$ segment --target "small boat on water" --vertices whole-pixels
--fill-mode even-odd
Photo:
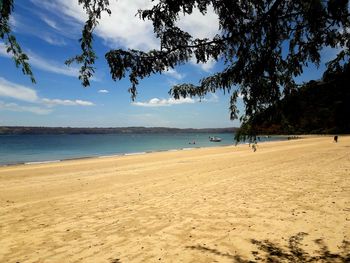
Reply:
[[[222,139],[218,137],[214,137],[216,136],[212,137],[209,137],[209,140],[212,142],[220,142]]]

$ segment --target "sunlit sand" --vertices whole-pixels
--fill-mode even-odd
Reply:
[[[350,241],[350,137],[339,136],[339,143],[333,143],[331,137],[319,137],[288,141],[259,144],[256,153],[246,145],[124,156],[69,161],[46,164],[0,167],[0,262],[230,262],[267,257],[265,245],[280,249],[290,254],[291,246],[288,242],[304,237],[298,246],[303,249],[302,255],[307,257],[319,254],[321,242],[329,246],[322,251],[329,251],[341,257],[343,240]]]

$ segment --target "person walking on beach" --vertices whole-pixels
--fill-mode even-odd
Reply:
[[[334,142],[337,143],[338,141],[338,136],[336,134],[334,137]]]
[[[252,145],[253,152],[256,152],[257,148],[257,143],[255,140],[254,143]]]

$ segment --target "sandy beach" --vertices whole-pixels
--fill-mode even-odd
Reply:
[[[163,152],[140,155],[67,161],[56,163],[0,167],[0,262],[204,262],[247,262],[253,260],[260,262],[276,255],[282,260],[295,257],[301,259],[327,259],[328,252],[333,253],[332,262],[342,262],[350,249],[342,241],[350,241],[350,136],[340,136],[338,143],[333,143],[330,136],[259,144],[258,149],[255,153],[246,145],[196,149],[185,151]]]

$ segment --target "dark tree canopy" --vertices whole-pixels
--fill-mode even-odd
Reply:
[[[258,134],[348,134],[350,131],[350,124],[349,120],[350,112],[350,91],[349,87],[350,79],[350,64],[345,64],[343,69],[338,72],[334,72],[325,74],[322,80],[316,81],[313,80],[303,85],[298,89],[285,96],[279,101],[265,110],[255,115],[247,122],[242,125],[238,133],[244,138],[244,135],[249,135],[250,127],[254,126],[254,131]]]
[[[224,62],[224,70],[201,79],[198,84],[189,83],[173,86],[169,92],[174,98],[198,96],[202,97],[209,93],[221,90],[231,96],[230,107],[231,119],[238,119],[237,98],[241,94],[245,107],[245,111],[241,118],[244,123],[299,87],[293,79],[302,74],[305,67],[312,63],[318,66],[321,61],[321,51],[325,48],[331,48],[338,51],[336,58],[327,64],[327,73],[341,70],[345,63],[349,61],[350,47],[349,37],[350,21],[349,4],[348,0],[263,0],[231,1],[223,0],[159,0],[151,10],[139,10],[138,14],[141,19],[153,22],[154,33],[160,41],[159,49],[146,52],[138,50],[122,49],[110,50],[105,56],[110,68],[112,79],[116,80],[128,77],[131,83],[130,92],[133,100],[136,96],[139,80],[156,73],[161,73],[187,62],[191,59],[204,63],[211,59]],[[82,64],[80,78],[84,86],[88,86],[90,77],[94,74],[94,63],[96,58],[93,48],[93,32],[103,12],[111,13],[108,0],[79,0],[88,14],[88,19],[83,29],[81,42],[82,54],[70,59],[67,64],[74,62]],[[190,15],[196,7],[204,16],[210,7],[219,18],[219,33],[211,39],[196,39],[176,25],[182,15]],[[8,17],[2,11],[1,21],[8,21]],[[11,11],[13,1],[3,0],[4,3],[8,2]],[[15,55],[14,50],[8,50]]]

